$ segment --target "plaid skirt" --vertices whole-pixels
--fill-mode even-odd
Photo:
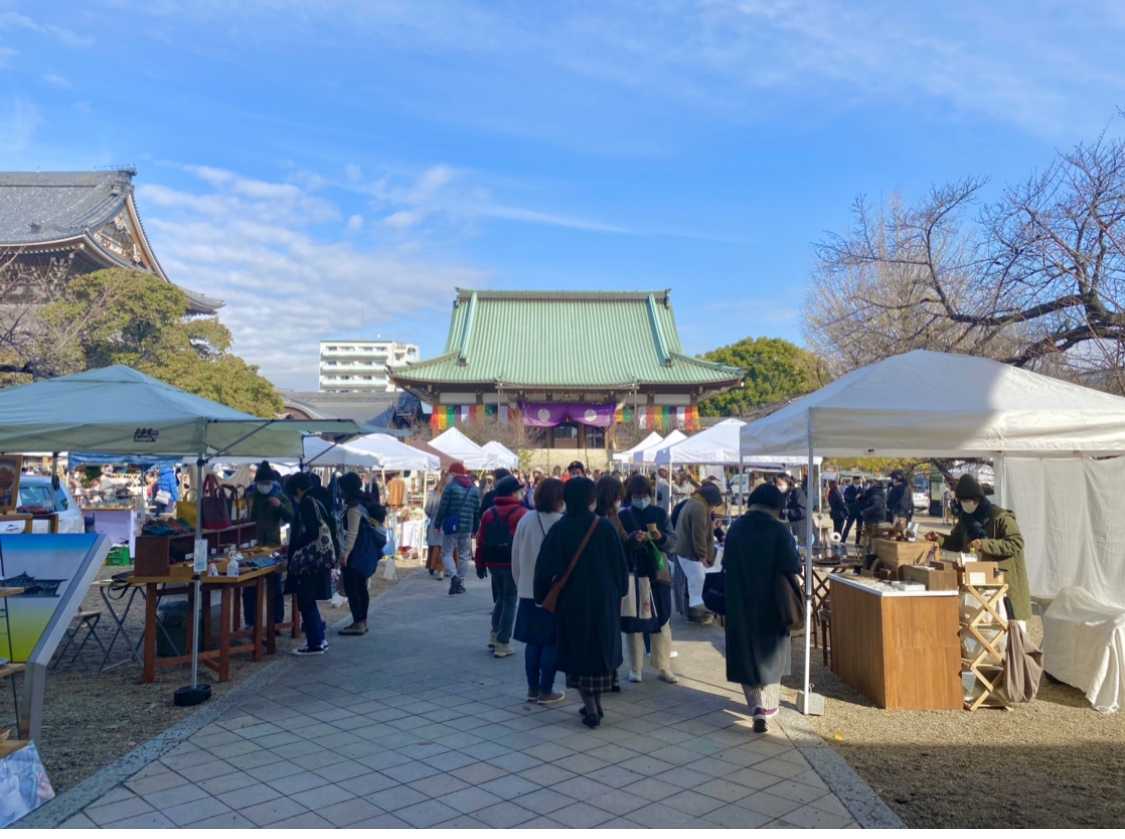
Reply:
[[[612,686],[617,680],[617,671],[593,676],[579,676],[566,674],[566,687],[588,693],[602,693],[609,692]]]

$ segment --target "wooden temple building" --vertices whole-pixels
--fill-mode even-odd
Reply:
[[[147,272],[169,281],[148,242],[135,205],[133,180],[137,170],[130,168],[81,172],[0,172],[0,265],[10,264],[57,273],[60,278],[115,267]],[[182,289],[187,297],[190,314],[214,314],[224,303],[196,292]]]
[[[445,350],[441,356],[388,370],[396,385],[432,406],[431,427],[435,434],[454,425],[478,422],[537,429],[535,448],[579,451],[561,456],[601,463],[616,447],[616,429],[624,423],[642,431],[699,430],[699,401],[742,384],[744,370],[704,361],[685,354],[677,331],[669,291],[616,292],[488,291],[458,289]]]

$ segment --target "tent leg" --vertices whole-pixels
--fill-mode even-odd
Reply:
[[[198,631],[201,608],[201,592],[200,573],[194,575],[194,598],[193,631],[185,636],[193,639],[191,654],[191,686],[194,690],[198,685]],[[196,477],[196,499],[197,515],[195,539],[197,545],[203,538],[203,500],[202,496],[204,459],[200,458],[197,462]],[[198,566],[198,557],[195,562]]]
[[[739,457],[737,483],[739,495],[738,510],[740,516],[742,515],[746,504],[746,497],[748,488],[744,484],[744,459],[740,450]]]
[[[808,716],[811,681],[811,651],[813,572],[813,520],[810,506],[806,519],[805,616],[803,700],[802,714]],[[810,411],[808,436],[809,440],[808,461],[808,491],[812,491],[812,476],[814,465],[814,453],[812,433],[812,417]]]

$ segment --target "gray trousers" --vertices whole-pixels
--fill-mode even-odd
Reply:
[[[468,570],[469,560],[472,553],[472,534],[468,533],[442,534],[442,558],[447,574],[464,579]],[[458,562],[454,562],[454,550],[458,552]]]

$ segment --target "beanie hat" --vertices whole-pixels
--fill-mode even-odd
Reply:
[[[775,486],[771,484],[762,484],[753,491],[749,496],[747,500],[747,505],[759,505],[778,510],[782,509],[784,502],[784,494]]]
[[[255,477],[255,481],[263,482],[268,481],[275,480],[275,475],[268,461],[264,460],[258,465]]]
[[[712,507],[717,507],[723,503],[722,493],[718,486],[713,483],[702,485],[697,492],[706,503]]]
[[[459,462],[455,462],[449,466],[448,471],[450,474],[459,475],[466,475],[467,471],[463,463]]]
[[[518,479],[510,475],[500,478],[495,487],[495,495],[499,497],[512,495],[519,491],[522,487]]]
[[[956,486],[955,495],[959,499],[983,498],[985,494],[983,489],[979,482],[970,474],[963,474],[959,479]]]
[[[904,473],[900,470],[895,470],[891,472],[890,476],[892,480],[902,481],[904,478]]]

